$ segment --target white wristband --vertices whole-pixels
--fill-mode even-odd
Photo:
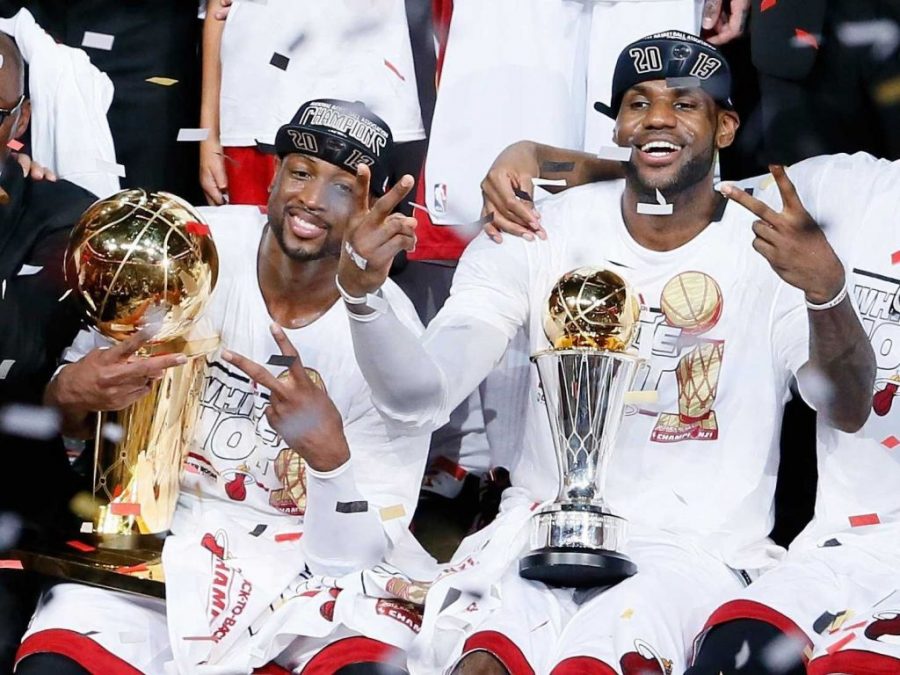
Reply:
[[[840,304],[848,296],[848,288],[845,280],[845,282],[840,291],[830,300],[824,303],[820,304],[811,303],[810,301],[806,300],[806,305],[808,309],[815,311],[828,310]]]
[[[346,304],[351,306],[348,314],[354,319],[363,322],[371,321],[378,317],[388,309],[389,303],[382,297],[380,289],[376,292],[377,294],[370,293],[365,296],[354,296],[350,294],[342,287],[336,275],[335,280],[336,287],[340,295]],[[372,310],[370,313],[362,314],[353,311],[353,306],[365,306]]]

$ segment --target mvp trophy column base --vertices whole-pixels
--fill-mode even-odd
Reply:
[[[520,560],[519,573],[523,578],[561,587],[592,587],[611,586],[636,573],[638,568],[627,556],[619,551],[624,538],[625,520],[593,508],[575,504],[557,503],[549,506],[532,520],[531,551]]]

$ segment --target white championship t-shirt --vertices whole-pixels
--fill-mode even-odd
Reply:
[[[271,144],[278,128],[292,118],[302,103],[315,98],[335,98],[363,102],[390,125],[395,142],[405,142],[424,138],[404,0],[268,0],[268,2],[237,2],[232,6],[223,32],[221,50],[220,139],[223,146],[253,146],[258,141]]]
[[[877,159],[865,153],[816,157],[787,169],[807,210],[817,220],[846,267],[848,287],[875,354],[877,369],[870,415],[862,430],[848,435],[819,422],[817,429],[818,485],[814,519],[793,546],[815,545],[819,540],[850,528],[857,534],[884,529],[878,524],[900,526],[900,311],[900,224],[896,221],[900,208],[900,163]],[[756,196],[778,209],[782,206],[777,186],[769,185]]]
[[[649,359],[649,367],[635,387],[658,392],[658,401],[628,407],[609,466],[606,495],[613,511],[640,526],[696,538],[735,567],[761,567],[771,525],[781,417],[793,373],[808,360],[806,313],[801,292],[781,281],[751,245],[754,216],[735,203],[728,203],[721,221],[713,222],[695,238],[674,251],[656,252],[643,248],[631,238],[621,217],[622,180],[575,188],[543,202],[540,212],[549,240],[532,242],[510,237],[499,247],[482,235],[467,248],[456,273],[451,297],[428,330],[430,336],[442,326],[486,322],[512,338],[519,325],[527,325],[532,353],[549,347],[542,326],[542,309],[552,285],[567,271],[586,265],[611,267],[631,282],[645,302],[636,348]],[[558,471],[535,368],[531,370],[523,447],[511,463],[512,484],[539,501],[556,497]]]

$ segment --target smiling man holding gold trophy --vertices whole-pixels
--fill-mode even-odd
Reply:
[[[544,323],[548,294],[563,275],[581,267],[602,267],[624,278],[640,293],[642,309],[634,347],[647,364],[633,388],[656,393],[628,403],[611,453],[602,496],[612,514],[628,520],[629,533],[622,550],[639,570],[615,584],[580,589],[578,578],[543,576],[554,585],[520,577],[520,564],[533,553],[532,518],[551,509],[562,482],[540,380],[535,369],[528,375],[524,441],[510,468],[511,480],[494,523],[468,538],[428,594],[425,619],[414,650],[413,673],[493,674],[518,673],[681,673],[687,666],[691,642],[711,610],[782,553],[770,540],[780,418],[792,378],[814,370],[823,386],[815,403],[821,416],[840,429],[854,431],[866,421],[875,361],[844,287],[844,269],[816,223],[798,209],[772,228],[713,190],[716,152],[732,143],[739,122],[730,102],[731,75],[726,60],[712,45],[677,30],[648,36],[624,48],[617,61],[609,104],[601,107],[616,118],[614,143],[631,150],[624,179],[575,187],[538,204],[546,240],[506,239],[500,247],[485,236],[474,239],[459,262],[450,296],[421,339],[402,327],[390,310],[362,302],[350,305],[354,348],[381,412],[411,427],[434,428],[486,377],[521,326],[528,332],[532,354],[556,346]],[[374,227],[356,229],[348,236],[338,280],[351,297],[366,298],[377,292],[399,242]],[[582,421],[604,418],[598,406],[584,405]]]
[[[45,594],[18,652],[19,672],[250,673],[273,662],[289,671],[339,672],[344,666],[393,675],[403,674],[404,649],[418,630],[423,592],[419,581],[429,580],[434,566],[408,530],[427,456],[428,433],[401,434],[376,411],[353,354],[347,315],[335,279],[344,230],[356,222],[396,223],[392,210],[412,186],[411,176],[387,190],[391,134],[384,122],[361,104],[323,98],[305,103],[275,137],[279,161],[266,215],[255,207],[202,208],[158,237],[146,237],[179,202],[146,200],[143,218],[124,227],[121,238],[111,236],[120,221],[115,203],[95,205],[84,218],[98,225],[72,245],[73,272],[80,289],[100,287],[104,293],[84,298],[102,333],[125,339],[111,346],[96,333],[81,332],[45,397],[65,413],[68,429],[97,425],[92,412],[153,403],[157,388],[180,408],[159,409],[152,423],[138,415],[122,425],[125,436],[110,463],[99,463],[96,480],[103,495],[97,544],[133,539],[164,524],[172,497],[179,494],[162,553],[166,600],[75,583],[59,583]],[[221,339],[222,347],[197,358],[207,370],[199,390],[164,374],[192,366],[191,353],[153,354],[162,339],[193,340],[179,328],[195,319],[200,306],[175,300],[211,285],[212,278],[195,276],[176,252],[181,242],[214,239],[220,272],[203,317]],[[380,300],[392,307],[412,331],[420,330],[413,307],[397,288],[389,284]],[[152,277],[128,262],[153,255],[159,248],[170,252]],[[127,445],[145,438],[159,445],[158,459]],[[106,279],[104,250],[119,258],[107,282],[95,284],[92,275]],[[133,470],[121,481],[116,464],[133,460]],[[196,410],[199,418],[192,432],[181,421]],[[147,303],[149,289],[163,288]],[[186,447],[183,472],[178,450]]]

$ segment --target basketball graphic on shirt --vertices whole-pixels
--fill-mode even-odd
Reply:
[[[699,271],[687,271],[679,274],[672,278],[664,287],[661,294],[661,309],[669,325],[680,328],[687,334],[700,334],[706,332],[716,325],[721,315],[723,304],[722,293],[716,281],[709,276]]]

